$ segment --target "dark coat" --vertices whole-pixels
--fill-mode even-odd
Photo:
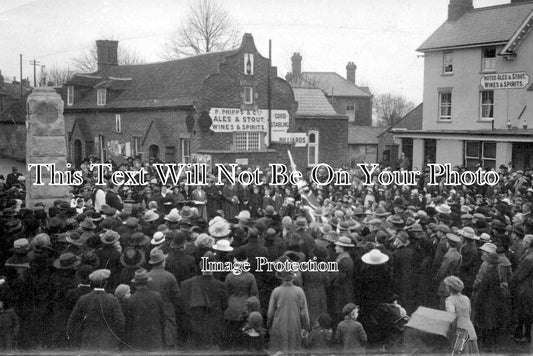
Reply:
[[[464,284],[464,289],[462,293],[470,298],[472,291],[472,287],[474,282],[481,263],[480,262],[479,253],[476,245],[471,243],[467,243],[461,250],[462,261],[459,273],[459,277],[460,277]]]
[[[415,291],[416,267],[415,250],[411,244],[407,246],[398,248],[393,253],[393,291],[399,295],[401,304],[405,306],[408,313],[414,312],[416,306],[415,303]]]
[[[199,267],[195,260],[193,256],[186,254],[181,250],[173,250],[168,256],[166,260],[166,270],[172,273],[176,279],[177,283],[180,284],[184,281],[195,276],[196,272]]]
[[[165,322],[165,314],[163,304],[163,300],[160,294],[146,288],[138,288],[136,292],[127,300],[125,313],[126,323],[126,342],[136,349],[147,350],[161,349],[163,345]]]
[[[181,285],[182,296],[185,310],[191,321],[191,335],[193,345],[198,346],[214,345],[219,342],[224,322],[224,311],[227,307],[228,299],[228,294],[224,283],[214,279],[212,275],[202,275],[185,280]]]
[[[118,350],[120,346],[120,341],[114,336],[116,335],[120,338],[124,338],[125,319],[118,300],[113,295],[108,294],[101,290],[96,290],[81,297],[80,297],[69,318],[67,327],[69,334],[74,333],[79,333],[81,340],[81,348],[85,350]]]
[[[104,245],[104,246],[95,250],[95,253],[98,257],[100,262],[99,269],[108,269],[112,272],[108,282],[108,286],[110,290],[114,290],[115,287],[119,284],[120,274],[122,267],[120,260],[121,253],[115,249],[114,245]]]
[[[533,253],[527,253],[527,255],[519,262],[517,269],[513,274],[511,278],[511,286],[516,296],[516,308],[515,312],[519,315],[533,317]]]
[[[345,305],[354,301],[353,291],[354,269],[353,259],[346,253],[346,256],[337,260],[339,272],[335,272],[331,273],[332,280],[331,287],[334,298],[332,302],[333,304],[333,310],[340,315],[342,309]]]
[[[123,209],[123,203],[118,194],[111,190],[107,190],[105,198],[106,205],[107,205],[120,211],[121,210]]]
[[[479,285],[474,303],[474,316],[475,314],[474,325],[480,329],[496,329],[499,325],[499,320],[505,320],[498,315],[502,308],[501,304],[503,301],[499,281],[497,265],[489,265],[489,266]]]

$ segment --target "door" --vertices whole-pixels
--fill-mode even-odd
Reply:
[[[82,144],[80,140],[78,139],[77,138],[74,142],[74,158],[73,156],[74,162],[74,166],[77,170],[79,168],[82,162]]]

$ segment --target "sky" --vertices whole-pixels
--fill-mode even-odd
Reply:
[[[336,72],[345,77],[347,62],[352,61],[357,65],[356,84],[370,87],[374,95],[385,93],[402,95],[416,104],[422,101],[423,79],[423,56],[415,49],[444,22],[447,16],[448,0],[224,0],[222,4],[243,33],[251,33],[262,56],[268,57],[268,41],[272,40],[272,61],[281,77],[291,70],[290,57],[296,51],[302,55],[302,71]],[[189,4],[189,0],[0,0],[0,69],[7,80],[19,75],[19,54],[23,54],[23,77],[33,77],[33,69],[28,62],[34,59],[48,68],[69,65],[72,58],[88,51],[97,39],[116,39],[123,46],[131,49],[147,62],[162,61],[164,44],[175,32],[184,18]],[[510,0],[474,0],[474,8],[509,3]]]

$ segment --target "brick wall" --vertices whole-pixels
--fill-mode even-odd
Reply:
[[[372,126],[372,99],[370,98],[339,97],[328,97],[328,99],[338,114],[343,115],[349,115],[346,111],[346,103],[351,102],[356,102],[355,120],[353,124],[361,126]]]

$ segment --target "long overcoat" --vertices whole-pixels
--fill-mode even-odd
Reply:
[[[126,337],[127,343],[136,349],[145,350],[154,350],[161,349],[164,344],[165,314],[163,304],[163,300],[160,294],[146,288],[139,288],[126,302],[126,310],[125,314],[126,322]]]

